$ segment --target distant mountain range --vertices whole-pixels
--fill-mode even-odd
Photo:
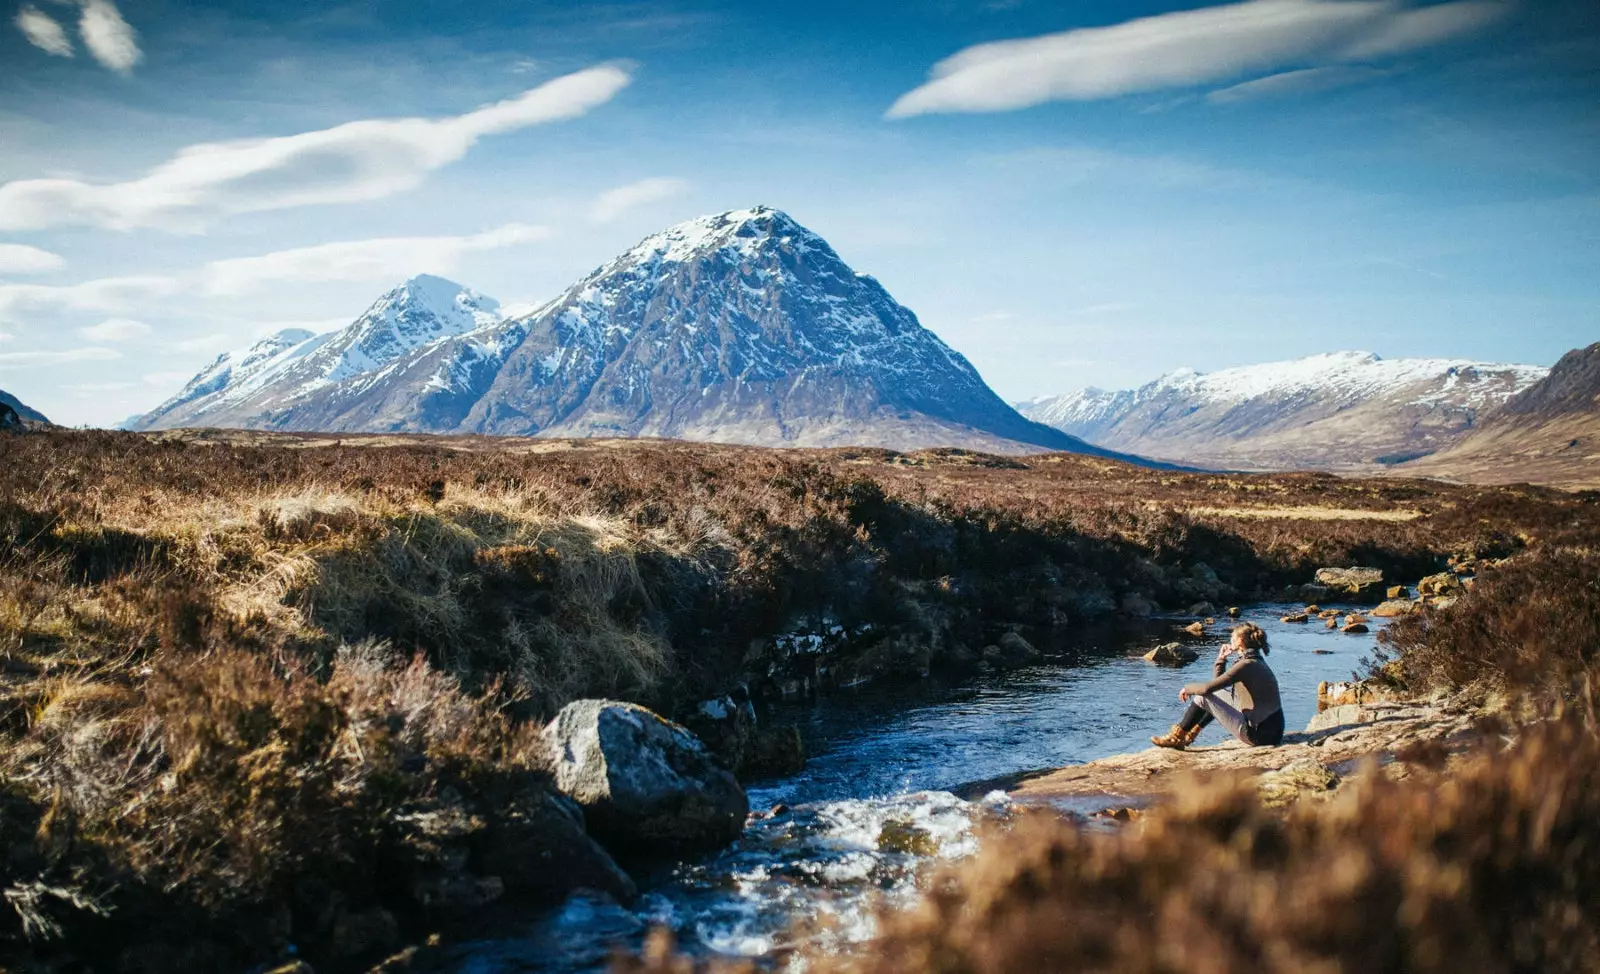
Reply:
[[[1565,354],[1544,378],[1520,392],[1449,448],[1403,468],[1405,472],[1458,478],[1491,483],[1536,482],[1600,488],[1600,342]]]
[[[503,318],[495,302],[440,277],[418,276],[386,294],[350,326],[329,334],[284,331],[240,352],[222,355],[172,399],[126,425],[137,430],[200,426],[312,431],[468,433],[557,437],[653,436],[777,446],[876,445],[899,449],[950,446],[1014,453],[1059,450],[1114,455],[1057,429],[1026,419],[992,392],[968,361],[943,343],[872,278],[850,269],[824,240],[780,211],[758,207],[692,220],[648,237],[529,314]]]
[[[35,423],[49,423],[48,419],[41,413],[29,407],[14,396],[0,389],[0,404],[8,406],[17,413],[22,420]]]
[[[1173,372],[1136,389],[1109,392],[1092,388],[1018,405],[1024,415],[1105,448],[1206,467],[1251,470],[1313,469],[1358,470],[1377,464],[1401,464],[1455,445],[1484,418],[1543,380],[1550,370],[1540,367],[1438,359],[1384,359],[1372,353],[1349,351],[1202,374],[1191,370]]]

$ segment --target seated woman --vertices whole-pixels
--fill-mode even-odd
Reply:
[[[1214,664],[1214,679],[1185,685],[1178,698],[1189,705],[1179,723],[1166,735],[1151,738],[1153,745],[1181,750],[1193,743],[1207,724],[1216,719],[1231,734],[1251,746],[1276,746],[1282,742],[1284,723],[1277,680],[1263,658],[1268,652],[1266,633],[1258,626],[1247,623],[1234,629],[1229,643],[1220,648]],[[1227,659],[1237,653],[1240,659],[1229,668]]]

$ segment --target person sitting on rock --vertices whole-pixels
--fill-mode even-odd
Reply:
[[[1216,719],[1231,734],[1250,746],[1278,746],[1285,730],[1277,679],[1263,658],[1269,652],[1265,630],[1248,623],[1233,629],[1231,640],[1220,649],[1214,663],[1214,677],[1211,681],[1187,684],[1179,693],[1179,700],[1189,704],[1180,721],[1166,735],[1151,738],[1153,745],[1182,750],[1195,741],[1205,726]],[[1237,653],[1240,659],[1229,668],[1227,659]]]

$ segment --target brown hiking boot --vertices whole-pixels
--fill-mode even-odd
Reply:
[[[1203,729],[1201,725],[1196,725],[1185,732],[1184,739],[1184,744],[1186,747],[1194,744],[1200,735]]]
[[[1181,726],[1175,724],[1167,734],[1162,736],[1154,736],[1150,739],[1155,746],[1183,750],[1193,739],[1188,731],[1184,730]]]

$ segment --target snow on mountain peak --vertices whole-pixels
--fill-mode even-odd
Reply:
[[[1517,372],[1516,382],[1523,386],[1536,381],[1542,371],[1533,367],[1493,366],[1466,360],[1442,359],[1385,359],[1373,352],[1350,350],[1311,355],[1300,359],[1231,368],[1205,374],[1188,368],[1172,371],[1139,391],[1142,399],[1164,390],[1181,390],[1202,402],[1235,403],[1270,397],[1285,397],[1309,393],[1330,394],[1344,401],[1355,401],[1471,369]]]
[[[444,278],[428,274],[420,274],[410,278],[381,297],[363,317],[386,312],[389,308],[398,308],[397,316],[410,312],[416,315],[432,315],[454,333],[497,322],[500,318],[498,301]]]
[[[651,235],[613,262],[643,262],[655,259],[665,262],[682,262],[730,248],[747,257],[772,238],[787,239],[803,249],[825,244],[819,237],[799,224],[782,211],[761,204],[750,208],[697,217]]]

